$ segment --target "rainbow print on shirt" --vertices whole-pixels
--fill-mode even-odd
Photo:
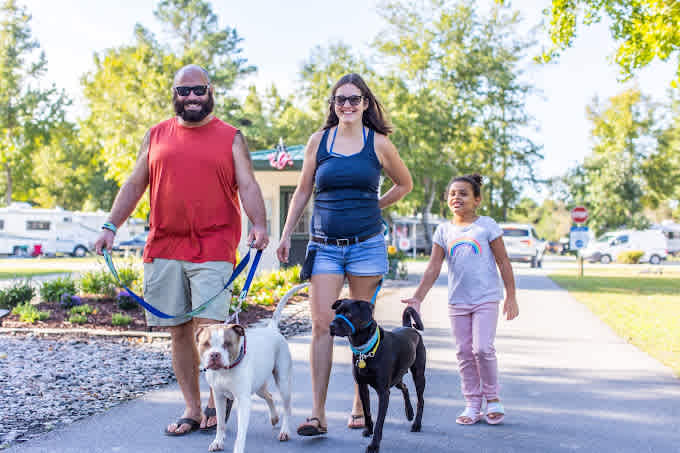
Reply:
[[[458,239],[454,241],[449,244],[449,254],[451,257],[455,256],[457,250],[460,249],[471,250],[473,255],[480,255],[482,250],[479,242],[473,238],[468,238],[464,237]]]

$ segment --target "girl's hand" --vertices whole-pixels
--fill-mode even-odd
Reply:
[[[519,309],[518,304],[514,296],[508,296],[505,300],[503,308],[503,314],[507,316],[507,320],[512,320],[516,318],[519,314]]]
[[[420,315],[420,306],[422,302],[422,301],[415,297],[410,297],[412,298],[402,299],[401,302],[406,304],[410,307],[413,307]]]

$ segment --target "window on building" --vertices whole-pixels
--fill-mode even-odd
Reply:
[[[40,231],[49,231],[50,229],[50,222],[48,221],[27,221],[26,224],[26,228],[27,230]]]

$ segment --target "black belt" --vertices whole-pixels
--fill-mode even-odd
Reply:
[[[380,231],[375,233],[365,236],[346,238],[331,238],[312,236],[310,238],[311,241],[319,243],[326,245],[347,246],[362,242],[374,237],[381,233]]]

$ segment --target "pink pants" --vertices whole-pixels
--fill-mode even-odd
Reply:
[[[449,304],[449,316],[453,333],[455,339],[458,364],[461,380],[462,392],[468,406],[478,409],[482,407],[483,399],[488,400],[498,398],[498,370],[494,344],[499,311],[499,302],[488,302],[476,305]]]

